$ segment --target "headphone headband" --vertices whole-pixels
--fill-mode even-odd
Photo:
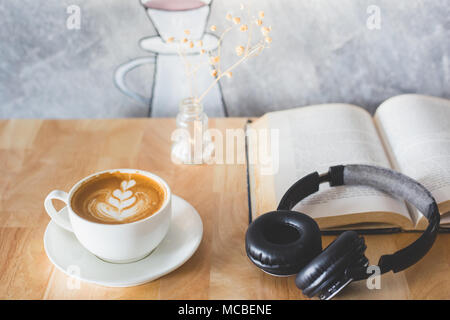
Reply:
[[[392,254],[385,255],[381,256],[378,265],[382,273],[390,271],[398,272],[403,270],[414,264],[424,256],[429,250],[433,244],[437,235],[440,217],[437,205],[435,200],[429,191],[419,183],[412,179],[400,173],[384,168],[366,165],[341,165],[339,166],[330,167],[328,173],[320,175],[316,172],[309,174],[298,181],[285,193],[278,206],[277,210],[290,210],[299,202],[310,195],[318,191],[321,183],[329,182],[330,186],[351,185],[362,185],[369,186],[388,193],[405,200],[422,212],[429,222],[428,226],[422,235],[410,245]],[[366,268],[360,268],[352,271],[351,279],[358,280],[367,278]]]

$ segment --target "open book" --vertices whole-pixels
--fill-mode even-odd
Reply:
[[[430,190],[438,203],[441,216],[441,228],[450,227],[450,100],[420,95],[409,94],[390,98],[379,106],[374,117],[361,107],[347,104],[325,104],[268,113],[250,124],[249,128],[256,132],[262,129],[274,129],[276,140],[272,135],[268,135],[270,142],[269,152],[271,161],[263,165],[261,161],[249,162],[249,180],[253,219],[264,212],[275,210],[281,198],[287,189],[300,178],[314,171],[325,173],[330,166],[345,164],[367,164],[391,168],[401,172],[417,180]],[[326,184],[322,184],[318,193],[314,194],[295,206],[294,210],[308,214],[317,221],[322,230],[402,228],[404,230],[424,230],[427,225],[427,220],[420,212],[405,202],[368,187],[352,186],[330,187]],[[253,138],[248,140],[248,151],[251,158],[257,155],[257,144]],[[269,164],[271,170],[266,170]]]

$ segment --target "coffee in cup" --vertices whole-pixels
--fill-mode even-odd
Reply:
[[[160,209],[166,196],[163,187],[154,180],[138,173],[126,173],[117,171],[115,172],[108,172],[95,176],[78,187],[71,200],[71,206],[75,213],[83,218],[94,222],[108,224],[120,224],[133,222],[149,217]]]

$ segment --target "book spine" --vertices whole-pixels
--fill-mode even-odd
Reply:
[[[248,217],[249,225],[252,221],[252,212],[251,191],[250,181],[249,162],[249,150],[248,139],[248,135],[246,134],[245,136],[245,147],[246,167],[246,171],[247,187],[247,191],[248,211]],[[247,130],[249,126],[252,122],[252,120],[248,119],[245,126],[245,134],[246,132],[247,134]]]

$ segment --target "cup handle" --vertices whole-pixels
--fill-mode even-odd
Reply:
[[[55,199],[63,201],[67,207],[69,195],[66,192],[58,190],[54,190],[49,193],[44,202],[44,206],[48,214],[55,223],[59,226],[63,228],[68,231],[73,232],[73,228],[72,227],[69,219],[68,210],[60,211],[60,213],[57,212],[53,205],[52,200]]]
[[[114,82],[117,88],[123,93],[129,97],[145,105],[148,105],[150,100],[130,89],[129,88],[126,83],[125,78],[128,72],[144,64],[149,63],[155,63],[155,56],[146,57],[138,58],[132,60],[119,66],[116,70],[114,74]]]

